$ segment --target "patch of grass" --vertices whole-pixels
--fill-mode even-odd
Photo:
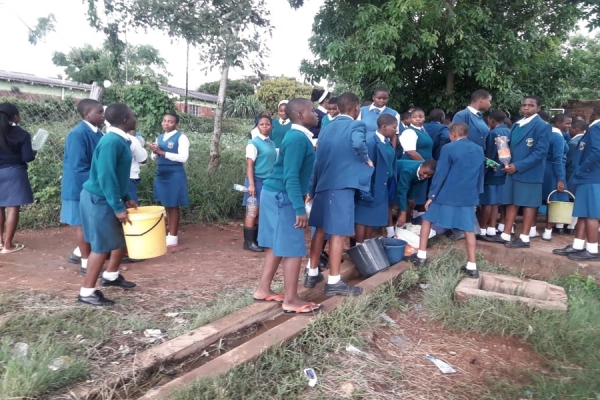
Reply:
[[[255,362],[239,366],[218,377],[199,380],[194,384],[178,391],[173,395],[176,400],[208,399],[212,400],[225,399],[296,399],[306,388],[306,379],[302,373],[304,368],[313,367],[319,376],[331,361],[327,356],[328,352],[338,352],[348,344],[362,345],[363,341],[358,333],[369,328],[380,320],[379,314],[385,310],[399,306],[398,295],[402,289],[389,283],[378,288],[368,295],[349,299],[333,312],[317,316],[301,335],[286,345],[275,347],[261,354]]]
[[[533,383],[527,387],[536,399],[595,399],[600,392],[600,380],[598,376],[600,369],[600,290],[594,282],[576,275],[564,280],[555,280],[555,283],[565,287],[569,297],[569,312],[542,310],[525,307],[515,303],[477,298],[471,298],[459,305],[454,302],[454,290],[461,277],[457,271],[464,263],[464,253],[455,249],[450,249],[439,256],[425,269],[423,273],[430,286],[424,293],[423,304],[433,318],[443,323],[447,328],[461,332],[477,332],[488,335],[499,335],[520,337],[529,343],[538,353],[555,360],[554,368],[560,379],[555,376],[532,375]],[[480,269],[496,272],[498,267],[490,266],[485,263],[478,263]]]

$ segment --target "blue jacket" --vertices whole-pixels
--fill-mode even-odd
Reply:
[[[578,185],[585,184],[600,184],[600,122],[595,122],[597,123],[590,127],[580,141],[574,162],[574,170],[571,182]]]
[[[437,121],[433,121],[425,124],[423,126],[426,131],[430,136],[433,141],[433,158],[438,161],[440,153],[442,147],[450,142],[449,133],[449,128],[445,125]]]
[[[320,108],[315,108],[314,110],[318,117],[318,122],[317,126],[308,128],[308,129],[313,135],[314,139],[318,139],[320,132],[322,128],[322,122],[323,118],[328,114],[318,109]]]
[[[388,114],[393,116],[398,119],[398,112],[386,106],[382,113],[377,109],[370,110],[370,106],[365,106],[360,108],[360,119],[366,126],[368,132],[375,132],[378,128],[377,121],[380,115],[384,114]]]
[[[491,131],[486,145],[485,156],[490,159],[500,164],[500,167],[495,171],[490,168],[486,168],[484,184],[489,185],[501,185],[505,183],[505,179],[506,173],[502,171],[503,166],[500,162],[495,141],[496,137],[502,136],[509,137],[511,132],[505,124],[500,124]]]
[[[450,143],[442,148],[435,173],[432,179],[429,197],[435,204],[463,207],[476,207],[479,203],[479,194],[483,192],[485,155],[482,148],[465,138]]]
[[[519,126],[519,122],[515,123],[511,131],[510,147],[511,153],[511,164],[512,162],[518,171],[511,176],[516,181],[526,183],[543,183],[544,176],[545,162],[549,146],[549,139],[552,132],[552,127],[536,115],[534,119],[521,128],[519,136],[514,142],[511,138]]]
[[[364,123],[356,121],[346,115],[340,115],[322,130],[318,142],[315,163],[311,180],[310,196],[314,198],[314,194],[323,191],[351,188],[369,192],[373,168],[366,164],[369,159],[366,141],[366,131]]]
[[[482,147],[485,152],[487,143],[487,138],[489,135],[489,129],[482,116],[478,116],[474,114],[467,108],[456,113],[451,123],[461,122],[466,123],[469,128],[469,139],[473,142]]]
[[[555,181],[565,181],[566,177],[566,172],[565,168],[566,160],[566,156],[568,152],[568,145],[564,140],[562,134],[552,132],[552,133],[549,139],[549,148],[546,160],[546,169],[551,168],[553,173],[553,177]]]
[[[94,151],[103,135],[101,131],[95,132],[83,121],[82,121],[68,133],[66,137],[63,160],[63,170],[61,186],[61,198],[64,200],[79,201],[83,185],[88,180],[91,167],[92,158]]]
[[[425,162],[421,160],[398,160],[396,163],[396,173],[398,182],[397,185],[397,199],[399,207],[399,211],[406,211],[408,207],[408,196],[411,186],[415,183],[420,182],[420,181],[417,175],[419,167]]]
[[[371,179],[370,190],[372,202],[357,196],[356,203],[374,207],[383,203],[387,204],[389,197],[389,190],[388,183],[389,179],[395,177],[395,166],[390,158],[390,152],[388,149],[394,150],[391,145],[386,139],[386,143],[382,142],[373,131],[366,134],[366,141],[369,157],[374,165],[374,170]]]
[[[583,133],[581,136],[577,136],[571,139],[568,143],[568,150],[566,164],[566,175],[567,181],[570,181],[572,177],[574,171],[574,167],[573,162],[576,155],[578,151],[578,147],[582,137],[583,137]]]

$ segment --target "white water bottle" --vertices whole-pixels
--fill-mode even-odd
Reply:
[[[233,187],[234,190],[242,192],[248,192],[248,188],[245,187],[245,186],[238,184],[234,184]]]
[[[246,217],[252,218],[256,218],[257,217],[257,213],[258,203],[256,197],[252,196],[250,196],[246,201]]]
[[[47,130],[39,129],[32,139],[32,148],[34,151],[38,151],[43,147],[45,143],[48,138],[49,134],[49,132],[45,131]]]

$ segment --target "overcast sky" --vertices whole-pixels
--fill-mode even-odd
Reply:
[[[99,47],[106,36],[90,27],[86,18],[86,7],[81,0],[0,0],[0,14],[2,18],[0,25],[0,36],[2,40],[2,56],[0,60],[0,70],[29,73],[44,77],[55,77],[63,71],[52,63],[51,58],[54,51],[68,52],[72,47],[79,47],[87,43]],[[312,59],[313,56],[308,47],[308,40],[311,35],[313,19],[325,0],[308,0],[302,9],[292,10],[286,0],[266,0],[271,16],[274,37],[266,39],[271,55],[264,60],[266,74],[278,76],[282,75],[300,78],[299,68],[302,59]],[[129,32],[127,36],[128,42],[132,44],[150,44],[158,48],[162,57],[168,61],[168,70],[171,75],[170,84],[180,87],[185,86],[185,72],[186,48],[185,43],[174,41],[165,34],[155,31],[145,32]],[[35,26],[37,18],[46,16],[52,12],[56,19],[56,31],[49,34],[44,41],[34,46],[28,43],[28,29],[25,24],[31,27]],[[220,79],[218,69],[211,71],[203,71],[200,65],[200,56],[196,53],[190,55],[190,87],[195,88],[201,83]],[[251,73],[251,71],[235,70],[229,76],[235,79]]]

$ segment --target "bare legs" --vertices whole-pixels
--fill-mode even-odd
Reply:
[[[362,243],[366,240],[371,238],[373,234],[373,227],[369,226],[359,225],[361,224],[355,224],[355,234],[356,242],[358,243]]]
[[[169,234],[172,236],[177,236],[180,220],[180,211],[179,207],[165,207],[167,218]]]
[[[0,207],[0,219],[1,235],[0,240],[4,248],[8,250],[12,249],[14,246],[13,240],[15,235],[18,224],[19,218],[20,206],[16,206],[12,207]]]
[[[85,241],[82,226],[77,226],[76,237],[77,244],[80,250],[82,259],[88,259],[90,255],[91,251],[91,245]]]

